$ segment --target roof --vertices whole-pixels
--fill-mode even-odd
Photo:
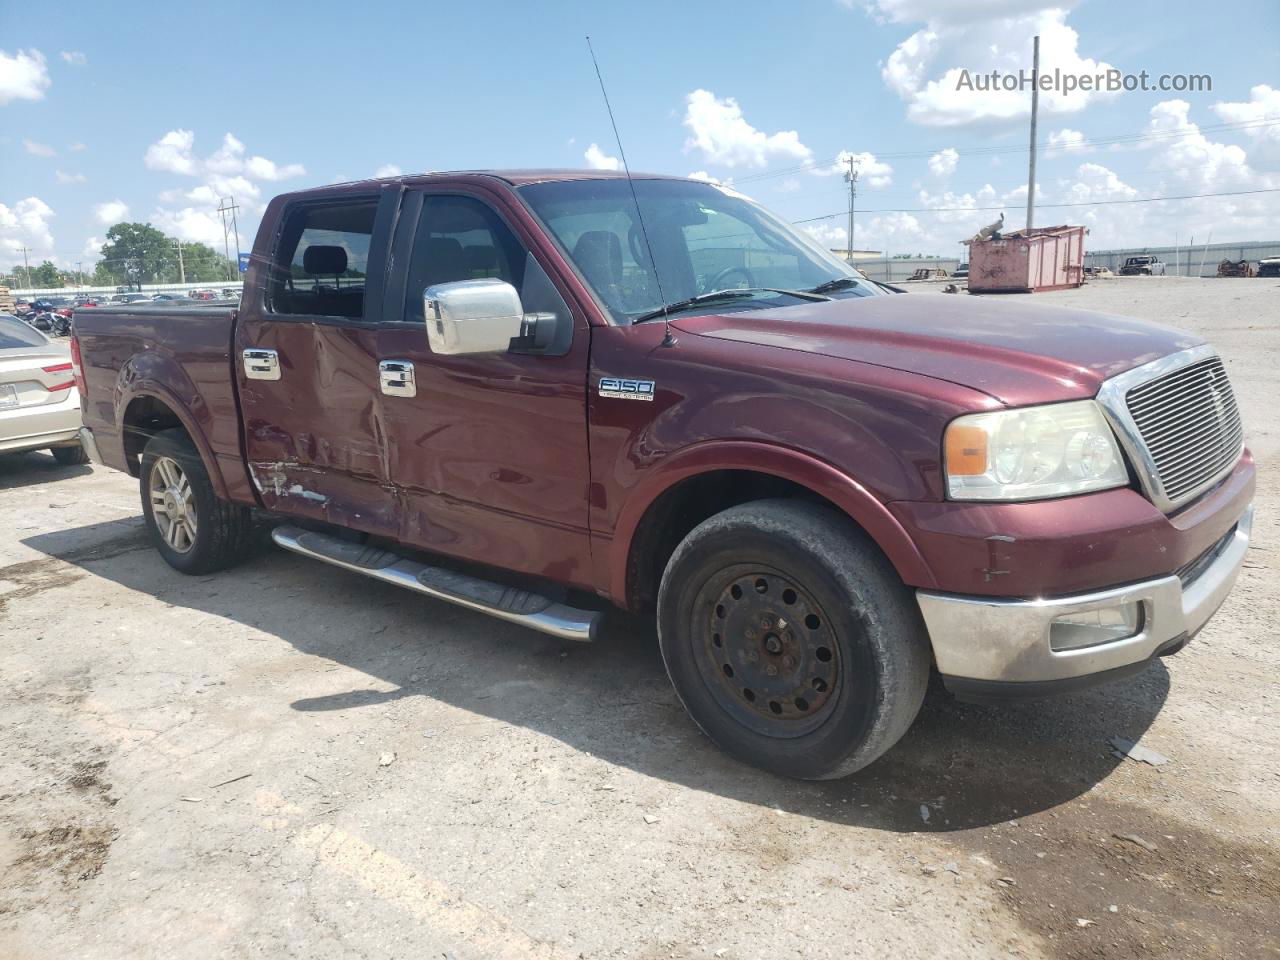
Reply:
[[[403,182],[408,183],[429,182],[434,180],[472,178],[498,179],[514,186],[553,181],[625,179],[627,174],[623,171],[561,168],[530,168],[526,169],[494,170],[483,169],[446,171],[429,171],[383,178],[372,178],[310,188],[314,190],[327,190],[367,185],[373,183]],[[689,178],[660,174],[638,172],[631,175],[633,179],[656,179],[685,180]]]

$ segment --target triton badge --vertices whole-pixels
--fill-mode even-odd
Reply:
[[[610,398],[649,401],[654,400],[655,382],[650,380],[638,380],[608,377],[600,378],[598,389],[599,397]]]

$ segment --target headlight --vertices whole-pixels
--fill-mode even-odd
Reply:
[[[944,443],[948,495],[953,499],[976,500],[1026,500],[1056,497],[1123,486],[1128,482],[1127,471],[1111,429],[1095,400],[1087,400],[961,416],[949,424]]]

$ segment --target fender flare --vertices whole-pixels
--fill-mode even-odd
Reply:
[[[626,604],[630,553],[639,526],[649,507],[676,484],[699,474],[727,470],[741,470],[767,474],[793,482],[827,499],[856,522],[882,550],[905,584],[921,587],[936,587],[935,576],[910,536],[885,505],[852,477],[829,464],[810,455],[786,447],[754,441],[706,441],[686,447],[660,461],[633,487],[619,516],[610,546],[609,591],[615,602]]]
[[[130,404],[137,399],[153,398],[165,404],[177,417],[196,447],[217,497],[227,499],[228,495],[226,485],[216,458],[203,431],[185,404],[171,389],[152,379],[140,378],[119,386],[117,404],[117,422],[122,444],[125,436],[125,418]]]

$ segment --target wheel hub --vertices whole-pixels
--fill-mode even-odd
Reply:
[[[706,641],[698,664],[710,691],[725,709],[749,727],[771,736],[799,736],[822,723],[834,706],[840,675],[838,648],[831,624],[811,594],[796,582],[776,571],[738,566],[713,579],[702,592]]]
[[[157,529],[167,545],[178,553],[186,553],[194,546],[197,524],[195,506],[190,482],[180,464],[170,457],[159,457],[152,468],[149,483],[149,492],[152,514]]]

